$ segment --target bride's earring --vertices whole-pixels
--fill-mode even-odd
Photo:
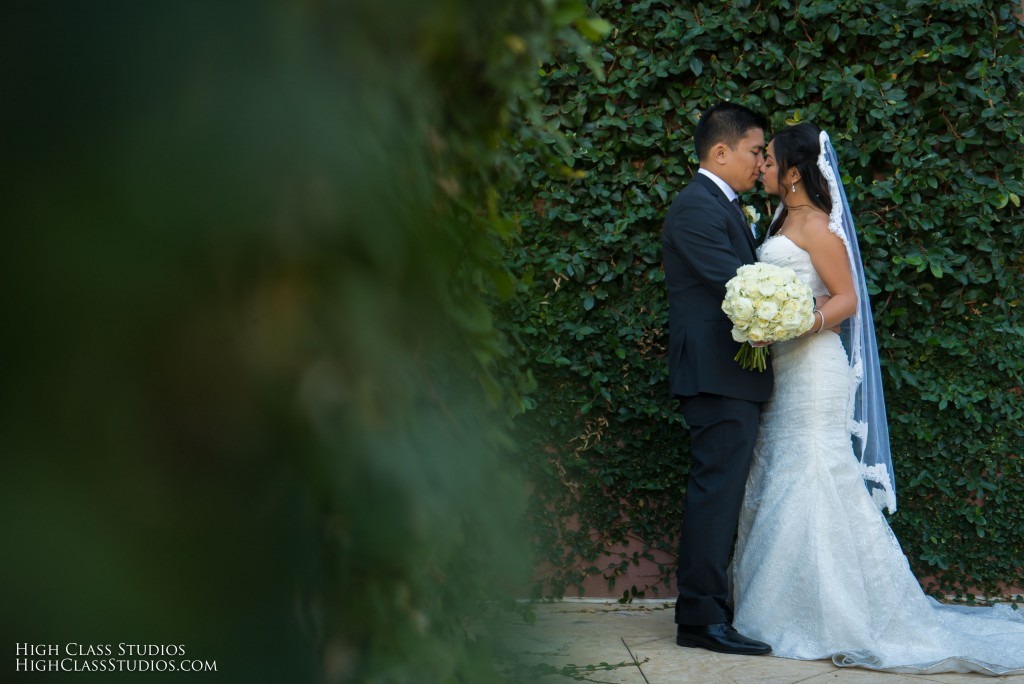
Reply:
[[[791,192],[794,193],[795,193],[796,189],[795,188],[795,181],[791,186]]]

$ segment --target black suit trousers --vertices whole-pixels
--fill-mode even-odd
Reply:
[[[686,495],[677,574],[679,595],[676,605],[675,623],[686,625],[703,625],[732,621],[727,570],[734,544],[739,514],[757,435],[761,403],[711,394],[681,397],[682,413],[690,429],[692,461]]]

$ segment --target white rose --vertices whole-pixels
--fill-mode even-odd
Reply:
[[[734,326],[731,331],[733,340],[741,343],[748,341],[747,336],[739,328]]]
[[[779,306],[773,301],[769,300],[765,300],[758,305],[756,311],[758,318],[767,321],[771,321],[775,319],[779,312]]]
[[[816,317],[814,315],[812,311],[808,311],[804,313],[804,319],[803,323],[802,332],[810,329],[813,324]]]
[[[801,312],[783,312],[781,319],[781,324],[783,328],[790,332],[797,333],[803,332],[807,327],[805,324],[805,318]]]
[[[773,278],[763,278],[758,283],[757,290],[763,297],[770,297],[776,293],[778,286]]]
[[[732,302],[733,314],[737,319],[744,320],[749,320],[754,313],[755,309],[754,302],[748,298],[742,297],[738,297]]]
[[[761,216],[757,210],[753,207],[748,205],[743,207],[743,211],[748,219],[749,223],[753,225],[757,223],[760,220]]]
[[[785,285],[785,290],[788,298],[791,299],[797,300],[805,298],[807,294],[807,286],[798,281],[791,281]]]
[[[755,325],[747,331],[747,336],[750,341],[754,342],[758,342],[765,341],[765,330],[762,328]]]

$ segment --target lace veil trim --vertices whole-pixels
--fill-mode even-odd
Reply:
[[[844,189],[840,179],[837,158],[827,133],[823,131],[819,135],[820,152],[817,162],[818,167],[828,184],[832,205],[829,221],[829,230],[840,237],[845,245],[852,275],[857,288],[858,304],[856,313],[842,325],[841,337],[850,357],[848,428],[853,440],[862,478],[880,509],[885,508],[891,513],[896,511],[895,481],[890,449],[879,360],[870,303],[864,271],[852,218]]]

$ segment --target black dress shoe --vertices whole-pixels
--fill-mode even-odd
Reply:
[[[716,623],[718,624],[692,626],[682,625],[677,625],[677,645],[685,647],[696,647],[722,653],[746,655],[765,655],[771,653],[771,648],[768,644],[748,638],[739,633],[729,623]]]

